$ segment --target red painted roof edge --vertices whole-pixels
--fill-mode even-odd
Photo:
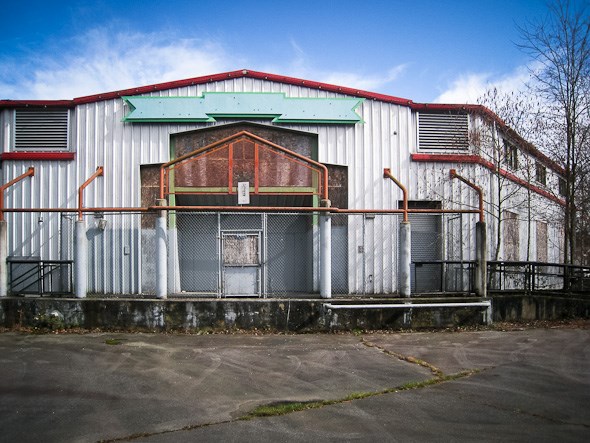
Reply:
[[[75,152],[23,152],[19,151],[17,152],[5,152],[0,154],[0,161],[13,160],[28,160],[35,161],[33,160],[43,161],[74,160],[75,156]]]
[[[496,168],[493,163],[477,155],[469,154],[436,154],[414,153],[410,155],[412,161],[423,162],[446,162],[464,164],[479,164],[490,170],[495,170]],[[500,175],[545,197],[565,207],[565,200],[562,199],[539,187],[528,182],[518,177],[514,174],[504,169],[498,168]]]
[[[143,94],[151,92],[202,84],[235,78],[248,77],[301,86],[368,99],[381,101],[409,107],[413,110],[418,111],[467,111],[479,114],[500,125],[512,138],[516,140],[519,146],[535,157],[546,166],[561,174],[566,173],[559,165],[521,137],[493,112],[482,105],[422,103],[416,103],[408,99],[347,87],[297,78],[243,69],[233,71],[161,83],[80,97],[69,100],[0,100],[0,108],[26,106],[63,106],[72,107],[76,105],[108,100],[124,96]]]
[[[25,107],[74,107],[76,103],[74,100],[11,100],[5,99],[0,101],[0,109],[4,108]]]

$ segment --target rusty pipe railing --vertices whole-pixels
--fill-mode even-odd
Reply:
[[[165,182],[168,174],[165,170],[176,164],[195,156],[199,155],[214,148],[218,147],[232,140],[242,137],[247,137],[269,146],[277,150],[285,153],[304,162],[314,166],[317,170],[321,170],[322,177],[321,180],[321,196],[323,200],[329,200],[328,183],[328,168],[323,164],[307,157],[264,139],[247,131],[241,131],[235,134],[198,149],[161,165],[160,168],[160,199],[165,199]]]
[[[29,176],[34,176],[34,167],[29,167],[27,171],[21,175],[12,180],[5,184],[0,187],[0,221],[4,221],[4,191],[11,186],[16,183]]]
[[[78,218],[80,221],[83,220],[83,192],[86,187],[95,179],[100,176],[104,176],[104,170],[102,166],[98,166],[95,173],[91,176],[79,187],[78,194]]]
[[[478,186],[463,177],[457,173],[455,169],[450,169],[450,178],[452,179],[456,178],[464,183],[473,189],[478,193],[479,203],[479,221],[483,223],[484,221],[484,209],[483,190]]]
[[[389,178],[402,190],[403,196],[403,222],[408,222],[408,192],[406,187],[391,174],[390,168],[384,168],[384,178]]]

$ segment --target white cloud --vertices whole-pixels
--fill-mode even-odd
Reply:
[[[70,42],[69,49],[61,53],[54,53],[35,59],[30,59],[18,68],[19,75],[3,76],[5,80],[0,82],[0,97],[15,99],[66,99],[103,92],[221,72],[230,69],[236,69],[234,59],[230,67],[229,58],[222,47],[214,42],[191,39],[177,39],[163,34],[113,33],[108,29],[98,29]],[[12,69],[8,63],[0,67],[0,72]]]
[[[387,73],[383,75],[366,75],[355,73],[345,72],[319,73],[317,80],[322,82],[350,87],[370,91],[378,91],[384,88],[385,85],[396,80],[404,73],[407,68],[407,64],[401,64],[389,69]]]
[[[119,32],[111,26],[90,30],[84,35],[60,43],[60,47],[44,50],[41,56],[32,55],[14,61],[0,60],[0,99],[68,99],[151,84],[188,78],[244,68],[257,69],[249,65],[248,60],[229,53],[222,43],[210,40],[180,38],[164,33]],[[366,74],[357,72],[331,71],[314,67],[305,50],[292,38],[290,44],[293,53],[283,62],[260,70],[371,91],[382,91],[386,85],[399,79],[407,70],[406,63],[391,67],[387,72]]]
[[[464,74],[454,80],[449,88],[438,96],[434,101],[436,103],[456,103],[460,104],[471,103],[476,103],[479,97],[483,96],[486,91],[492,88],[497,88],[499,92],[506,93],[523,90],[530,77],[528,67],[519,67],[514,71],[506,75],[499,77],[495,77],[489,73],[474,73]]]

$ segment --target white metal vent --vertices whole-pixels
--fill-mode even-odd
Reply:
[[[17,109],[15,117],[15,150],[57,150],[62,151],[68,149],[68,109],[42,109],[34,108],[32,109]]]
[[[420,113],[418,125],[419,145],[419,149],[468,149],[468,118],[467,114],[433,113]]]

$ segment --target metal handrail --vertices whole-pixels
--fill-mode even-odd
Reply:
[[[17,287],[31,280],[24,290],[17,291],[20,293],[27,294],[69,294],[73,293],[73,272],[72,268],[74,260],[47,260],[25,259],[13,259],[9,259],[11,282],[11,287]],[[61,269],[66,269],[68,280],[66,284],[68,290],[62,291],[57,291],[53,290],[53,275],[55,271]],[[26,271],[22,274],[15,278],[13,267],[19,264],[31,264],[36,266],[31,269]],[[49,284],[45,285],[46,278],[49,278]],[[32,287],[36,288],[33,290],[26,290]]]

